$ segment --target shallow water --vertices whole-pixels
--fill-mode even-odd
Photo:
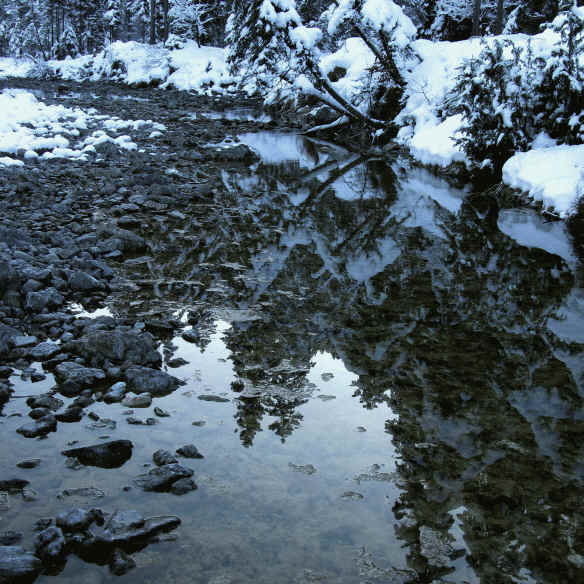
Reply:
[[[222,189],[206,202],[185,205],[180,225],[145,216],[142,231],[151,244],[150,257],[121,265],[126,284],[95,317],[108,313],[143,318],[174,315],[196,333],[196,343],[173,337],[160,346],[166,361],[182,356],[189,364],[169,370],[187,384],[153,403],[172,414],[154,426],[128,426],[122,405],[97,404],[89,409],[113,421],[108,428],[88,421],[61,426],[45,440],[26,440],[15,433],[31,384],[14,376],[16,390],[0,421],[5,439],[2,473],[12,473],[18,459],[41,457],[39,468],[25,472],[39,496],[33,503],[11,495],[8,510],[1,511],[0,530],[31,530],[35,520],[74,505],[137,509],[149,515],[177,514],[183,521],[175,540],[153,544],[134,554],[138,566],[119,582],[282,583],[578,582],[584,580],[584,411],[583,406],[584,296],[578,281],[578,266],[562,224],[547,224],[530,210],[504,210],[403,161],[364,160],[340,148],[289,134],[263,132],[238,136],[262,157],[249,171],[225,169]],[[194,469],[198,490],[183,496],[125,491],[159,448],[175,449],[193,441],[206,458],[187,462]],[[133,457],[121,469],[66,468],[60,451],[71,441],[94,442],[105,436],[133,440]],[[71,557],[60,575],[39,577],[38,582],[106,582],[114,579],[106,568]],[[57,497],[65,489],[90,486],[99,489],[99,499]],[[32,387],[35,394],[52,388],[52,376]],[[229,399],[221,404],[197,399],[209,393]],[[153,415],[150,408],[133,413],[142,419]]]

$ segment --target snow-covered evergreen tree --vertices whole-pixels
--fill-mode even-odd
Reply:
[[[170,25],[170,33],[182,40],[186,40],[193,39],[200,43],[206,42],[208,35],[207,25],[212,21],[211,9],[209,5],[205,3],[192,0],[172,0],[169,11]]]

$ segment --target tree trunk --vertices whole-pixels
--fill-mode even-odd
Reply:
[[[505,13],[504,4],[504,0],[497,0],[496,22],[495,23],[495,34],[498,35],[502,34],[504,27]]]
[[[169,0],[162,0],[163,14],[163,25],[164,29],[163,32],[163,37],[164,41],[168,40],[169,32]]]
[[[125,0],[121,4],[121,40],[127,43],[128,39],[128,31],[129,27],[128,18],[128,10],[127,1]]]
[[[151,45],[156,44],[156,0],[150,0],[150,37],[149,41]]]
[[[476,36],[480,36],[480,20],[481,4],[481,0],[473,0],[473,12],[472,31],[472,35],[476,37]]]

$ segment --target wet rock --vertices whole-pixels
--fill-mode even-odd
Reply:
[[[104,231],[106,234],[110,236],[103,244],[103,248],[108,251],[119,251],[125,253],[134,253],[144,251],[146,248],[146,242],[143,238],[129,230],[109,226],[105,226]]]
[[[82,418],[84,413],[82,408],[74,406],[69,406],[64,412],[55,414],[57,421],[67,423],[72,423],[80,421]]]
[[[47,408],[35,408],[31,410],[30,410],[28,416],[33,419],[37,420],[46,416],[47,415],[51,414],[51,410]]]
[[[118,468],[131,458],[132,454],[133,444],[128,440],[118,440],[100,444],[62,451],[62,455],[75,458],[85,465],[94,466],[104,468]]]
[[[4,479],[0,480],[0,491],[15,492],[20,492],[29,485],[29,481],[24,479],[12,478],[14,479]]]
[[[107,525],[102,534],[97,534],[96,541],[98,544],[121,545],[135,543],[163,532],[169,531],[176,528],[181,522],[178,517],[173,516],[144,519],[142,515],[135,511],[117,511],[106,524]]]
[[[187,365],[188,363],[185,359],[178,357],[180,358],[174,358],[168,361],[167,362],[167,366],[171,368],[178,368],[182,366]]]
[[[44,341],[27,351],[26,355],[31,358],[37,361],[45,361],[53,357],[58,354],[61,350],[61,346],[58,344],[51,341]]]
[[[198,451],[196,446],[192,444],[188,444],[177,449],[176,452],[181,456],[186,458],[201,459],[205,457]]]
[[[103,370],[96,368],[91,368],[85,367],[74,361],[65,361],[57,366],[55,372],[55,376],[58,383],[59,391],[64,395],[70,397],[77,395],[80,391],[97,383],[104,380],[106,376]]]
[[[189,478],[180,479],[173,484],[170,490],[172,494],[179,495],[183,495],[187,493],[192,491],[197,490],[197,486],[193,480]]]
[[[153,459],[154,463],[158,466],[164,466],[162,465],[177,463],[178,461],[170,451],[161,449],[153,453]]]
[[[53,287],[51,287],[41,291],[31,291],[26,294],[25,309],[32,312],[40,312],[46,308],[56,308],[61,306],[64,302],[64,297]]]
[[[166,411],[163,409],[159,407],[155,407],[154,410],[155,415],[159,417],[170,417],[170,414]]]
[[[123,397],[121,404],[126,407],[135,408],[142,408],[149,407],[152,402],[152,398],[151,394],[146,392],[138,394],[133,393],[129,392]]]
[[[0,323],[0,355],[7,353],[11,349],[14,338],[21,336],[20,332],[14,328]]]
[[[311,475],[317,472],[317,470],[312,464],[302,465],[298,465],[291,463],[287,464],[293,471],[300,472],[307,475]]]
[[[69,286],[74,291],[81,291],[86,292],[105,289],[105,285],[94,277],[82,271],[75,271],[69,279]]]
[[[123,551],[124,550],[119,549],[115,549],[110,562],[110,569],[111,573],[117,576],[124,575],[136,566],[136,561]]]
[[[33,396],[27,399],[27,405],[32,408],[46,408],[52,411],[56,411],[60,409],[64,404],[62,400],[53,396],[49,394],[44,394],[37,396]]]
[[[41,463],[41,459],[36,458],[34,459],[26,459],[19,462],[18,462],[16,466],[23,469],[30,469],[35,468]]]
[[[16,432],[28,438],[32,438],[47,435],[48,433],[56,431],[57,425],[57,421],[54,415],[50,414],[39,419],[32,423],[25,424],[17,429]]]
[[[60,528],[53,526],[51,526],[39,533],[35,539],[35,553],[43,562],[48,564],[55,563],[63,559],[65,552],[66,543],[64,535]]]
[[[177,464],[169,464],[150,470],[147,474],[139,476],[136,480],[136,484],[146,491],[168,491],[177,480],[184,478],[190,478],[193,474],[192,470]]]
[[[192,425],[198,427],[202,427],[206,425],[206,421],[204,420],[197,420],[192,422]]]
[[[167,395],[176,389],[180,385],[180,381],[176,378],[162,371],[140,366],[131,366],[126,371],[126,378],[129,388],[135,391],[147,392],[156,397]]]
[[[127,386],[125,382],[118,382],[111,387],[104,396],[103,400],[106,403],[116,403],[121,402],[127,391]]]
[[[23,348],[30,347],[36,345],[38,341],[37,337],[33,336],[27,336],[21,335],[14,338],[12,342],[14,348]]]
[[[6,546],[2,545],[0,548],[0,584],[16,584],[20,582],[32,581],[40,572],[42,566],[40,560],[31,553],[25,551],[19,546]]]
[[[13,373],[14,372],[12,368],[7,366],[0,366],[0,379],[6,379],[10,377]]]
[[[137,363],[144,365],[160,366],[162,359],[156,348],[156,344],[153,337],[150,333],[141,333],[134,330],[124,330],[120,328],[113,330],[94,330],[81,338],[66,344],[65,349],[80,355],[87,359],[94,365],[101,366],[107,361],[118,363]]]
[[[11,546],[19,543],[22,541],[23,535],[20,533],[12,531],[7,531],[5,532],[0,532],[0,546]]]
[[[104,520],[104,515],[102,511],[98,509],[94,509],[88,510],[80,508],[76,508],[60,513],[56,518],[56,526],[67,532],[73,532],[86,530],[91,524],[95,522],[102,525]]]
[[[203,395],[199,395],[198,398],[199,400],[204,401],[222,403],[230,402],[231,401],[227,398],[221,396],[209,394],[205,394]]]
[[[238,145],[215,150],[211,153],[211,157],[215,160],[221,161],[238,162],[249,164],[259,161],[260,157],[247,146],[243,144],[238,144]]]

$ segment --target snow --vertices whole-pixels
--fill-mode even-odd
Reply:
[[[177,89],[202,92],[211,86],[216,91],[234,81],[229,74],[226,62],[225,50],[220,48],[200,46],[193,41],[189,41],[183,48],[170,52],[170,60],[171,66],[175,71],[168,78],[163,87],[171,86]]]
[[[455,162],[467,163],[466,155],[455,144],[454,139],[463,122],[463,117],[460,113],[447,118],[442,122],[437,124],[431,123],[423,125],[421,129],[417,131],[410,141],[410,152],[417,160],[423,164],[433,166],[446,167]]]
[[[163,130],[165,126],[146,120],[123,120],[100,115],[94,110],[85,111],[79,108],[72,109],[61,105],[48,105],[39,100],[32,94],[22,90],[8,89],[0,93],[0,154],[9,155],[0,158],[0,166],[23,166],[25,162],[40,159],[66,158],[88,161],[88,155],[95,152],[95,146],[107,142],[111,143],[122,149],[135,151],[138,147],[133,137],[128,134],[128,130],[136,131],[143,129],[149,132]],[[127,132],[119,136],[115,135],[123,130]],[[82,132],[90,134],[83,138]]]
[[[564,218],[570,213],[577,198],[584,195],[584,145],[570,146],[563,145],[536,149],[516,154],[506,162],[503,168],[503,181],[512,188],[520,189],[530,195],[534,200],[541,201],[547,207],[553,207]]]
[[[366,22],[372,26],[376,31],[383,31],[387,34],[392,35],[399,48],[405,48],[418,33],[415,26],[408,16],[406,16],[402,9],[393,2],[389,0],[366,0],[362,7],[361,12]]]
[[[428,159],[434,164],[444,167],[454,162],[466,161],[465,155],[443,134],[449,130],[451,138],[459,131],[464,119],[459,116],[444,119],[445,99],[456,83],[457,70],[469,59],[478,57],[484,47],[481,41],[490,45],[497,41],[511,40],[516,46],[526,47],[529,40],[535,57],[550,55],[552,46],[557,37],[553,32],[548,30],[540,34],[532,36],[520,34],[476,38],[455,42],[442,41],[437,42],[421,39],[412,43],[412,47],[420,59],[419,63],[403,74],[407,84],[405,96],[407,102],[395,121],[401,127],[397,141],[409,148],[413,156],[423,163]],[[433,140],[432,135],[436,138],[436,144],[432,144]]]
[[[10,58],[0,58],[0,78],[13,77],[27,77],[33,68],[33,64],[30,60]]]
[[[318,28],[310,28],[303,26],[299,26],[291,31],[290,36],[291,39],[299,50],[312,50],[321,39],[322,37],[322,31]]]

